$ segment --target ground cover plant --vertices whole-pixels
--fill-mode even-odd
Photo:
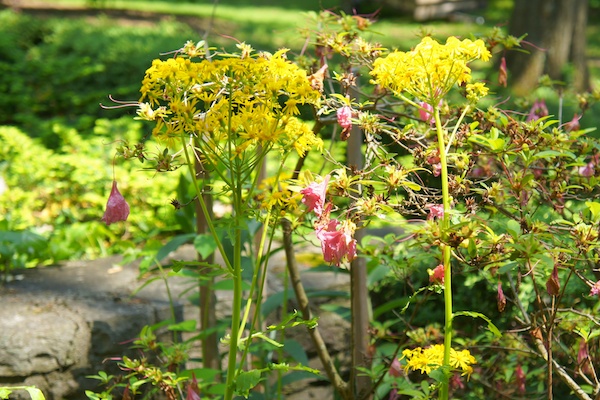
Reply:
[[[200,321],[165,321],[164,326],[146,327],[134,343],[144,357],[120,359],[121,376],[100,372],[93,377],[105,385],[89,398],[140,398],[160,391],[169,398],[284,398],[284,384],[309,373],[327,378],[340,398],[491,398],[520,397],[590,399],[598,396],[597,360],[599,279],[597,238],[600,216],[597,186],[598,144],[591,129],[581,128],[579,117],[588,113],[596,95],[583,93],[561,120],[549,114],[545,102],[532,97],[509,104],[500,94],[510,79],[500,59],[520,43],[497,29],[477,37],[433,39],[425,33],[408,51],[395,51],[371,40],[371,22],[364,17],[323,12],[303,32],[309,45],[297,54],[283,49],[254,49],[249,43],[232,41],[228,51],[199,40],[178,43],[153,53],[170,52],[148,64],[137,100],[113,96],[117,110],[131,113],[128,120],[94,122],[97,139],[83,141],[77,131],[56,123],[50,134],[57,152],[51,155],[39,145],[14,128],[2,128],[6,159],[33,159],[69,188],[75,187],[77,200],[107,207],[61,205],[47,217],[87,221],[100,232],[94,239],[113,244],[123,228],[137,240],[176,228],[155,227],[153,214],[171,200],[178,236],[157,250],[154,242],[143,251],[142,272],[156,271],[166,282],[171,274],[194,278],[205,311],[216,279],[229,284],[235,295],[231,315],[214,325]],[[319,325],[298,278],[294,245],[309,240],[321,246],[324,268],[366,274],[364,293],[352,305],[351,316],[368,320],[368,329],[357,329],[352,344],[356,350],[348,377],[321,345],[322,373],[308,367],[305,352],[286,339],[285,331],[303,329],[319,345]],[[270,321],[262,292],[272,250],[283,247],[298,309],[284,307],[280,321]],[[192,241],[200,254],[200,261],[161,266],[161,257],[180,243]],[[38,186],[47,178],[19,172],[24,163],[3,164],[8,188]],[[108,155],[83,175],[73,175],[80,151]],[[166,327],[175,332],[192,332],[192,340],[158,344],[153,331]],[[205,368],[186,369],[189,348],[201,340]],[[15,230],[30,226],[27,213],[6,204]],[[8,236],[2,255],[17,261],[20,250]],[[370,227],[402,228],[383,237],[365,234]],[[212,201],[230,206],[224,217],[212,218]],[[41,196],[37,201],[73,202],[73,196],[67,191],[63,196]],[[104,192],[88,190],[97,180],[101,170]],[[210,259],[215,251],[225,260],[221,266]],[[196,214],[204,217],[195,228],[190,222]],[[29,206],[48,213],[46,204]],[[278,304],[292,301],[280,295]],[[79,214],[64,216],[66,208]],[[179,190],[166,196],[167,187]],[[60,185],[51,192],[62,194]]]

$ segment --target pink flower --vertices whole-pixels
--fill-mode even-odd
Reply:
[[[579,121],[582,117],[577,114],[574,114],[573,119],[570,121],[564,124],[564,128],[567,132],[576,131],[580,129],[580,125]]]
[[[440,162],[432,165],[433,169],[433,175],[436,177],[440,176],[442,167]]]
[[[432,167],[433,171],[432,171],[434,176],[437,177],[441,174],[441,160],[439,156],[439,152],[437,149],[435,152],[431,154],[426,158],[426,162],[429,163]]]
[[[578,168],[578,172],[580,176],[585,177],[591,177],[595,175],[595,168],[594,170],[595,164],[592,162],[590,162],[585,165]]]
[[[444,277],[445,269],[443,264],[439,264],[434,270],[428,270],[430,283],[439,284],[444,284]]]
[[[113,182],[111,192],[109,198],[107,202],[106,209],[102,219],[107,225],[120,221],[126,221],[130,212],[130,209],[128,204],[117,188],[117,183],[114,179]]]
[[[314,211],[317,216],[321,216],[323,212],[323,208],[325,203],[325,199],[327,191],[327,187],[330,177],[328,174],[321,183],[312,182],[307,188],[301,190],[300,193],[303,194],[302,202],[307,206],[309,212]]]
[[[426,102],[419,102],[419,116],[422,121],[431,124],[429,125],[434,125],[435,121],[433,115],[433,106]]]
[[[536,120],[543,117],[548,116],[548,110],[544,100],[542,99],[543,100],[535,101],[529,113],[527,118],[527,122]]]
[[[591,374],[592,372],[590,365],[590,361],[589,352],[586,340],[582,338],[580,341],[577,360],[577,365],[579,366],[580,370],[583,374]]]
[[[325,261],[339,266],[344,258],[351,262],[356,256],[356,241],[352,236],[354,230],[349,223],[342,223],[340,229],[338,230],[340,223],[337,219],[332,219],[323,224],[317,226],[316,231],[316,237],[320,240],[323,254]]]
[[[200,391],[196,377],[194,372],[192,372],[192,380],[188,383],[187,387],[187,391],[186,400],[199,400],[201,399],[200,395]]]
[[[520,364],[516,366],[515,373],[515,377],[517,388],[517,392],[521,395],[525,395],[526,391],[526,376],[523,370],[521,365]]]
[[[429,209],[429,213],[427,218],[428,220],[432,220],[436,218],[442,219],[444,216],[444,208],[443,204],[437,204],[435,205],[428,205],[427,208]]]
[[[590,296],[600,295],[600,280],[593,285],[590,291]]]
[[[349,106],[345,106],[340,108],[337,111],[337,121],[340,126],[345,130],[351,129],[352,125],[352,110]]]
[[[503,312],[505,310],[506,304],[507,301],[503,291],[501,282],[499,281],[498,280],[497,293],[497,307],[499,311],[499,312]]]
[[[402,376],[402,368],[400,363],[398,359],[396,358],[395,357],[391,364],[388,371],[390,376],[394,377],[398,377]]]
[[[450,379],[449,383],[451,388],[455,390],[461,389],[465,389],[465,385],[461,378],[462,377],[458,374],[453,374]]]

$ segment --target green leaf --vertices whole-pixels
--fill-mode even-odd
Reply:
[[[544,158],[566,157],[571,159],[575,159],[576,155],[570,152],[568,152],[564,151],[564,152],[553,150],[546,150],[535,154],[532,157],[533,160]]]
[[[367,285],[370,289],[377,283],[386,277],[390,272],[390,267],[384,264],[380,264],[369,272],[367,276]]]
[[[515,220],[511,219],[506,222],[506,230],[512,237],[516,239],[520,234],[521,232],[521,228],[520,223]]]
[[[373,310],[373,318],[376,319],[383,314],[391,310],[396,309],[403,309],[408,306],[411,298],[404,297],[392,300],[391,300],[379,306]]]
[[[203,259],[207,259],[211,254],[213,254],[217,247],[217,242],[211,234],[200,234],[195,237],[194,242],[194,246],[196,250],[200,255]]]
[[[197,235],[193,234],[185,234],[176,236],[158,250],[156,257],[157,260],[161,261],[166,257],[172,252],[176,250],[181,246],[186,243],[187,243]]]
[[[474,318],[480,318],[486,321],[488,325],[488,329],[497,337],[501,337],[502,335],[498,328],[493,324],[489,317],[488,317],[483,314],[478,312],[468,311],[463,311],[459,312],[453,313],[453,318],[457,316],[466,316]]]
[[[422,189],[421,186],[413,182],[409,181],[402,181],[401,184],[402,186],[406,187],[411,190],[415,191],[419,191]]]
[[[304,365],[308,365],[309,361],[305,350],[301,344],[297,340],[292,339],[285,340],[283,349],[290,357],[298,363]]]
[[[284,291],[280,291],[269,296],[264,302],[261,307],[261,312],[264,318],[270,314],[270,313],[280,307],[284,302],[284,297],[286,293]]]
[[[168,326],[168,330],[173,331],[192,332],[196,331],[196,320],[186,320],[179,323],[170,325]]]
[[[199,382],[215,382],[216,376],[220,374],[219,370],[208,368],[196,368],[189,370],[185,370],[178,372],[178,376],[183,377],[191,379],[194,375]]]
[[[232,279],[224,279],[214,283],[213,288],[213,290],[230,290],[230,291],[234,290],[234,283]],[[249,290],[251,285],[247,282],[245,280],[242,284],[242,289],[245,290]]]
[[[585,204],[588,208],[591,213],[593,222],[597,222],[600,218],[600,203],[591,201],[589,201],[585,202]]]
[[[246,398],[248,398],[250,390],[256,386],[261,380],[261,370],[251,370],[242,372],[237,376],[235,384],[236,386],[236,392]]]
[[[0,388],[0,399],[8,399],[8,397],[12,392],[13,391],[7,388]]]
[[[30,395],[32,400],[45,400],[45,398],[43,394],[39,389],[31,387],[26,388],[24,389],[27,390]]]

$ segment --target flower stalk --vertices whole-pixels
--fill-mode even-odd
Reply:
[[[442,263],[444,267],[444,313],[445,317],[444,336],[444,354],[442,368],[444,375],[441,387],[440,398],[444,400],[448,399],[449,391],[450,357],[452,338],[452,323],[453,313],[452,309],[451,262],[451,249],[449,245],[443,242],[444,236],[448,231],[450,224],[449,216],[450,206],[449,181],[448,177],[447,154],[444,135],[445,131],[441,123],[439,108],[437,104],[433,104],[433,108],[441,168],[442,203],[444,212],[441,221],[442,241],[441,245],[442,255]]]

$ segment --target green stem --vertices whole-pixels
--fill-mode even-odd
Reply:
[[[197,198],[203,213],[204,213],[208,227],[212,237],[214,238],[220,253],[222,255],[225,265],[230,273],[233,273],[233,268],[228,258],[222,243],[217,233],[213,222],[209,215],[211,215],[204,200],[203,191],[199,185],[196,175],[195,166],[193,161],[189,154],[188,145],[185,141],[185,137],[181,136],[183,150],[190,173]]]
[[[258,291],[255,316],[260,312],[260,302],[262,298],[262,294],[266,283],[266,279],[268,260],[268,256],[263,256],[266,240],[270,218],[270,214],[267,216],[264,224],[267,229],[263,229],[263,234],[262,232],[257,255],[257,260],[255,264],[255,271],[252,278],[251,285],[242,320],[241,319],[239,336],[238,340],[241,339],[242,332],[248,321],[253,299],[255,290]],[[249,337],[252,337],[252,331],[256,322],[256,318],[254,318],[250,327]],[[258,278],[262,278],[260,284],[258,282]],[[269,251],[270,249],[270,241],[269,246]]]
[[[237,373],[237,357],[239,338],[241,315],[242,297],[243,293],[241,261],[242,245],[242,230],[241,223],[242,213],[240,207],[242,202],[241,187],[237,186],[233,191],[233,199],[235,226],[233,257],[233,292],[231,328],[228,357],[225,400],[232,400],[235,392],[235,380]]]
[[[451,273],[451,248],[446,244],[442,243],[442,260],[444,267],[444,294],[445,316],[444,341],[444,355],[442,368],[444,373],[440,395],[440,399],[447,400],[449,395],[450,354],[452,338],[452,317],[453,319],[452,304]],[[447,157],[444,136],[445,132],[441,124],[439,109],[438,105],[434,104],[433,106],[438,143],[441,171],[442,198],[444,213],[441,224],[442,238],[447,234],[450,224],[449,216],[450,206],[449,183],[448,174]]]
[[[154,262],[159,270],[161,279],[163,280],[169,302],[169,309],[171,314],[171,318],[174,324],[177,320],[177,317],[175,309],[175,305],[168,281],[168,274],[164,270],[160,262],[154,257]],[[177,331],[173,331],[173,338],[174,344],[178,342]]]
[[[467,105],[461,114],[454,128],[446,146],[446,153],[448,153],[453,142],[457,132],[460,127],[462,120],[468,111],[470,107],[471,106]]]

